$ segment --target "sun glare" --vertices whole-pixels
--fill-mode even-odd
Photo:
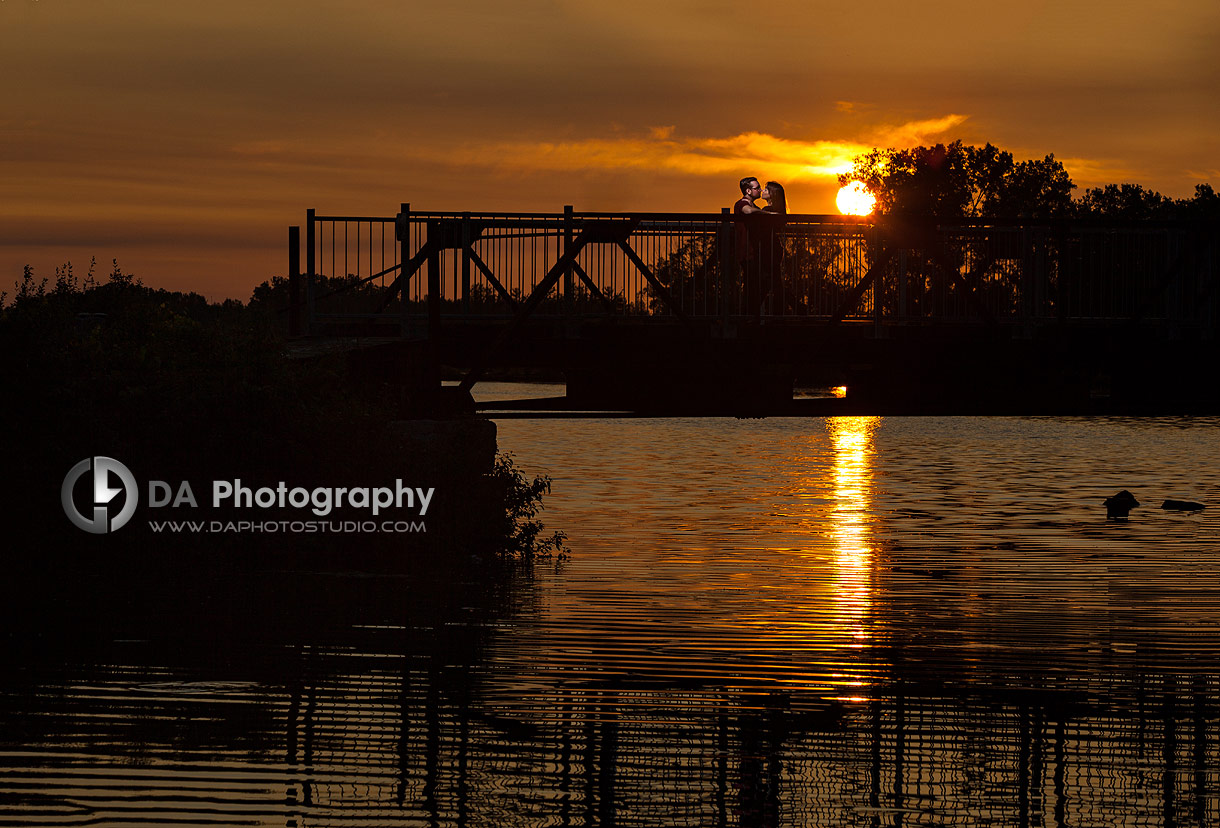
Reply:
[[[841,213],[847,215],[868,215],[873,211],[876,199],[865,187],[861,181],[854,181],[840,189],[836,198],[836,206]]]

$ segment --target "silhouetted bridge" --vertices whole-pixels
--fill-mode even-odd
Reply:
[[[462,391],[495,372],[534,370],[565,377],[569,396],[559,407],[623,409],[651,413],[794,413],[829,406],[792,402],[793,382],[850,389],[836,410],[993,412],[1162,411],[1213,409],[1217,404],[1217,320],[1220,315],[1220,225],[1213,223],[1131,223],[905,220],[791,214],[782,225],[752,225],[743,237],[730,214],[584,213],[523,214],[414,212],[404,203],[396,217],[324,216],[308,210],[302,250],[299,228],[289,228],[293,331],[313,337],[361,337],[363,343],[386,342],[379,357],[419,391],[438,386],[440,365],[460,371]]]

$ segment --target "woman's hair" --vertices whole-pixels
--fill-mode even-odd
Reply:
[[[767,181],[766,186],[770,195],[770,205],[775,207],[778,212],[787,214],[786,196],[783,188],[778,182],[772,181]]]

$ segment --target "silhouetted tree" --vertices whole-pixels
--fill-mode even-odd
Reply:
[[[1120,219],[1166,219],[1174,217],[1174,200],[1137,184],[1124,183],[1107,185],[1086,190],[1077,204],[1077,213],[1082,217]]]
[[[1173,199],[1137,184],[1124,183],[1107,185],[1086,190],[1076,205],[1077,216],[1088,218],[1142,220],[1205,219],[1220,219],[1220,198],[1209,183],[1196,184],[1194,197],[1187,199]]]
[[[841,185],[858,179],[876,196],[878,214],[940,217],[1052,218],[1069,214],[1072,206],[1071,192],[1075,187],[1062,164],[1051,154],[1040,160],[1016,161],[1012,155],[988,143],[982,148],[955,143],[901,150],[876,149],[856,158],[850,171],[839,176]]]
[[[1187,200],[1182,200],[1178,202],[1182,217],[1192,219],[1220,219],[1220,196],[1216,193],[1211,185],[1206,183],[1196,184],[1194,198]]]

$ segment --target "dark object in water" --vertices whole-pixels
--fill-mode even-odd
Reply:
[[[1205,508],[1204,504],[1192,501],[1186,501],[1167,499],[1162,503],[1161,508],[1165,510],[1192,511],[1199,511]]]
[[[1130,510],[1140,505],[1138,500],[1127,490],[1123,490],[1115,495],[1104,500],[1104,504],[1107,509],[1107,518],[1127,518]]]

